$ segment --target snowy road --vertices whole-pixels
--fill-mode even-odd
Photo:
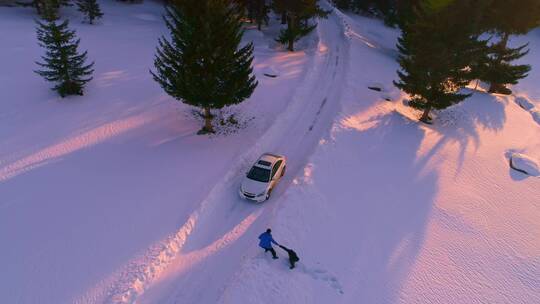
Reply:
[[[244,258],[257,252],[256,240],[259,233],[265,229],[268,222],[280,204],[280,199],[297,174],[301,174],[307,159],[322,137],[328,132],[339,105],[341,87],[344,82],[348,45],[340,19],[333,13],[328,19],[320,22],[318,28],[319,41],[312,65],[304,81],[297,91],[286,110],[252,148],[238,159],[222,182],[215,186],[201,205],[178,231],[176,235],[163,244],[154,249],[144,258],[135,261],[112,282],[112,288],[106,292],[106,302],[118,303],[212,303],[218,300],[223,290],[239,268]],[[265,150],[287,155],[288,159],[288,173],[275,191],[271,200],[262,205],[254,205],[238,198],[237,191],[242,174],[248,167],[249,163]]]

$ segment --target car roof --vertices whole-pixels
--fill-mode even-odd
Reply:
[[[259,167],[266,168],[270,168],[280,159],[284,157],[278,155],[269,153],[265,153],[258,159],[255,165]]]

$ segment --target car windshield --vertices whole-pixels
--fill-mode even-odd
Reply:
[[[258,167],[252,167],[247,176],[250,179],[261,182],[268,182],[270,179],[270,175],[271,171],[268,169],[266,169]]]

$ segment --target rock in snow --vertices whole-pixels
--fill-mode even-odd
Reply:
[[[537,177],[540,176],[540,167],[537,161],[526,155],[518,153],[513,153],[510,158],[510,165],[513,169],[526,174]]]

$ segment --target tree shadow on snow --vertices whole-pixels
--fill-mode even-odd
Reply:
[[[462,103],[440,112],[437,118],[436,124],[430,128],[441,136],[437,143],[433,147],[426,155],[424,159],[426,163],[443,148],[448,144],[455,143],[459,144],[459,153],[457,170],[456,175],[461,170],[467,150],[472,143],[475,150],[481,145],[479,132],[480,128],[494,132],[501,131],[506,120],[505,107],[506,102],[499,97],[490,94],[477,92],[469,99]]]

